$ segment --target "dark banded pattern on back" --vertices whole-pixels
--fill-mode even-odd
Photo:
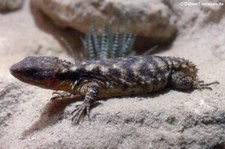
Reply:
[[[167,60],[157,56],[148,56],[142,57],[134,56],[130,57],[111,59],[106,60],[90,61],[84,62],[71,68],[70,71],[65,72],[58,75],[59,79],[66,80],[64,79],[71,80],[78,80],[78,82],[82,82],[82,80],[97,81],[104,85],[101,87],[100,91],[104,91],[110,88],[110,92],[113,92],[113,90],[118,90],[131,89],[135,94],[135,88],[139,88],[145,92],[150,92],[158,90],[161,88],[165,87],[167,83],[171,73],[172,67]],[[126,94],[130,94],[129,92]]]

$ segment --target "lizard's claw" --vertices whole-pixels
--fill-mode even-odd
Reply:
[[[80,124],[79,123],[81,119],[82,117],[82,119],[87,115],[89,119],[90,115],[90,103],[85,103],[85,102],[83,103],[75,106],[75,110],[70,113],[75,115],[72,117],[72,121],[76,124]]]
[[[197,89],[201,89],[199,90],[206,89],[212,90],[212,88],[208,86],[215,84],[220,84],[218,83],[220,82],[216,81],[209,83],[205,84],[204,81],[197,81],[194,83],[194,87]]]

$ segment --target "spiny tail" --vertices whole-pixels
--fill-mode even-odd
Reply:
[[[130,54],[132,50],[135,40],[135,35],[130,33],[116,31],[115,33],[113,32],[111,27],[105,27],[102,32],[98,34],[94,26],[92,25],[89,30],[84,39],[82,39],[83,44],[85,51],[86,56],[88,60],[95,60],[112,58],[119,57],[124,57]]]

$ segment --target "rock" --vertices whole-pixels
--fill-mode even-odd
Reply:
[[[172,14],[171,18],[175,18],[174,19],[176,23],[175,23],[180,33],[181,32],[186,30],[184,29],[188,29],[191,28],[196,29],[194,24],[198,24],[196,27],[200,26],[204,26],[207,24],[212,23],[216,23],[220,21],[222,19],[225,12],[225,3],[222,1],[215,1],[207,0],[196,2],[198,1],[185,1],[169,0],[164,0],[163,3],[169,8],[172,13]]]
[[[0,12],[4,12],[4,13],[17,10],[22,8],[24,3],[24,0],[0,0]]]
[[[93,21],[96,26],[101,27],[107,24],[111,24],[115,28],[127,29],[128,31],[137,35],[137,45],[141,48],[156,44],[160,44],[168,42],[172,40],[176,35],[177,30],[173,19],[172,21],[170,9],[160,1],[156,1],[149,2],[148,0],[136,1],[102,0],[76,0],[78,1],[70,0],[65,1],[57,0],[32,0],[32,4],[37,7],[41,10],[48,16],[60,27],[65,28],[69,27],[81,32],[86,33]]]

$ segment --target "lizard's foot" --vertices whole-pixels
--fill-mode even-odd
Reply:
[[[218,83],[220,82],[216,81],[209,83],[205,84],[204,81],[196,81],[194,84],[194,88],[202,90],[203,89],[207,89],[212,90],[211,86],[210,88],[209,86],[215,84],[220,84]]]
[[[79,123],[81,119],[82,117],[82,119],[87,115],[89,119],[90,113],[90,105],[91,107],[90,103],[85,103],[85,102],[79,105],[76,105],[74,112],[73,110],[71,114],[74,114],[73,118],[72,116],[72,120],[75,124],[79,124]]]

